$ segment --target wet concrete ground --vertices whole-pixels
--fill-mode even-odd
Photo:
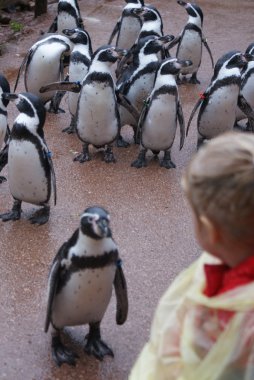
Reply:
[[[72,161],[75,152],[81,151],[81,144],[77,137],[64,134],[60,131],[69,124],[69,117],[67,113],[58,115],[48,114],[45,129],[46,140],[52,153],[57,179],[58,201],[56,207],[52,206],[49,224],[40,227],[31,225],[27,218],[35,209],[32,205],[24,204],[22,218],[19,222],[0,223],[1,239],[0,248],[0,276],[1,280],[0,297],[0,379],[17,380],[81,379],[98,380],[120,380],[127,379],[130,368],[148,336],[153,313],[159,298],[177,274],[200,254],[193,235],[190,213],[180,187],[181,174],[195,151],[196,143],[195,118],[183,149],[179,153],[179,134],[175,141],[172,156],[178,168],[171,170],[158,167],[158,162],[152,161],[147,168],[137,170],[129,166],[138,154],[138,147],[133,145],[126,149],[114,148],[117,164],[105,164],[99,155],[95,155],[91,161],[82,165]],[[115,297],[114,295],[102,323],[102,337],[113,349],[116,358],[106,358],[102,363],[83,353],[82,346],[87,327],[66,328],[68,344],[81,355],[75,368],[64,365],[58,369],[52,360],[50,352],[51,336],[43,332],[46,307],[47,276],[50,264],[59,247],[78,226],[79,215],[84,208],[95,204],[102,205],[110,211],[113,235],[119,247],[128,284],[130,309],[127,322],[121,327],[115,325]],[[254,39],[253,13],[254,5],[252,0],[208,1],[198,1],[204,12],[204,33],[208,39],[215,61],[225,52],[235,49],[244,50]],[[86,28],[91,34],[94,49],[106,42],[125,2],[119,0],[94,2],[81,0],[80,5]],[[41,29],[45,31],[54,18],[56,5],[51,5],[47,15],[31,21],[28,27],[29,33],[8,45],[8,52],[0,60],[0,70],[9,80],[13,89],[17,71],[27,50],[36,40]],[[200,85],[182,85],[180,91],[186,123],[200,93],[204,91],[213,73],[208,54],[204,49],[202,66],[199,72]],[[164,32],[178,35],[187,19],[187,13],[174,1],[153,1],[154,5],[160,10],[164,21]],[[7,183],[0,185],[0,213],[8,210],[13,206]],[[10,124],[17,115],[17,111],[12,104],[9,109]],[[127,138],[131,138],[130,130],[126,128],[124,132]],[[18,91],[25,89],[21,81]],[[67,112],[67,103],[64,98],[63,105]],[[2,174],[7,174],[6,168]]]

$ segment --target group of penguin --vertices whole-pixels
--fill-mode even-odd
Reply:
[[[14,202],[11,211],[0,215],[1,221],[20,220],[22,202],[43,206],[30,218],[32,223],[44,224],[48,221],[50,212],[49,200],[53,189],[56,204],[56,182],[51,153],[45,141],[43,130],[47,111],[56,113],[61,112],[60,101],[68,90],[68,105],[71,118],[70,126],[63,130],[69,133],[75,132],[83,144],[83,151],[75,157],[75,161],[84,162],[90,160],[89,144],[102,149],[104,162],[114,162],[113,142],[120,146],[128,146],[121,134],[121,127],[128,123],[133,127],[135,143],[140,143],[140,151],[132,166],[139,168],[147,165],[146,152],[150,149],[156,156],[161,152],[165,153],[159,165],[166,168],[176,167],[170,157],[178,122],[180,127],[180,150],[184,144],[185,134],[185,123],[177,85],[188,82],[192,84],[199,83],[197,73],[201,63],[202,45],[206,47],[211,58],[214,73],[210,84],[195,106],[187,126],[187,133],[195,112],[200,108],[197,120],[198,145],[222,132],[233,129],[237,121],[248,118],[245,129],[253,131],[254,83],[254,44],[250,44],[244,54],[239,51],[231,51],[222,56],[214,66],[211,52],[202,31],[203,13],[198,5],[178,0],[178,4],[187,10],[188,22],[178,37],[163,34],[162,16],[154,6],[144,4],[144,0],[127,0],[121,16],[115,26],[107,44],[93,52],[90,35],[84,28],[77,0],[59,0],[57,15],[47,34],[30,48],[20,68],[13,94],[6,78],[0,74],[0,171],[8,162],[8,183]],[[100,324],[109,303],[114,283],[117,300],[117,324],[123,324],[127,318],[128,310],[127,288],[117,247],[112,237],[109,213],[101,207],[89,207],[81,215],[79,227],[67,242],[62,245],[53,262],[49,277],[48,301],[45,331],[52,325],[54,331],[52,339],[52,355],[57,364],[75,364],[77,355],[63,345],[60,334],[63,327],[89,323],[89,333],[86,338],[85,351],[101,360],[106,355],[113,355],[112,351],[100,337]],[[19,112],[10,131],[7,120],[7,108],[9,101],[14,101]],[[23,69],[26,93],[15,93]],[[175,57],[170,56],[170,49],[177,44]],[[111,69],[116,64],[115,74]],[[68,65],[68,76],[64,74]],[[0,176],[0,182],[6,179]]]

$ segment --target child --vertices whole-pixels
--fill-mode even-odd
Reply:
[[[201,148],[190,164],[183,179],[183,187],[192,209],[196,236],[200,245],[205,251],[197,261],[179,275],[161,299],[157,308],[152,326],[150,339],[143,349],[131,372],[129,380],[254,380],[254,135],[246,133],[229,133],[215,138]]]

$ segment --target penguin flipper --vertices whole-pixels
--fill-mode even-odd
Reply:
[[[55,260],[52,266],[49,277],[48,284],[48,298],[46,316],[45,324],[44,329],[45,333],[47,332],[51,321],[51,318],[52,306],[56,290],[58,283],[59,273],[61,266],[61,261],[59,260]],[[64,248],[66,243],[64,243],[64,244],[60,249]]]
[[[180,35],[177,37],[171,42],[169,44],[167,47],[167,50],[169,50],[179,43],[181,39],[181,35]]]
[[[57,30],[57,15],[49,28],[47,33],[55,33]]]
[[[0,172],[1,172],[3,168],[7,165],[8,161],[8,152],[9,146],[9,142],[8,140],[6,144],[0,152]]]
[[[53,189],[54,195],[54,205],[56,205],[57,199],[57,194],[56,183],[56,179],[55,172],[52,159],[51,156],[51,152],[49,151],[47,152],[48,162],[50,167],[52,182]]]
[[[15,93],[20,77],[21,73],[22,73],[25,66],[28,61],[29,59],[30,61],[32,54],[33,56],[33,49],[30,49],[24,58],[19,69],[15,84],[14,89],[13,93],[14,91]]]
[[[212,63],[212,67],[214,70],[214,62],[212,54],[209,46],[207,42],[207,39],[203,37],[202,36],[202,41],[208,52]]]
[[[204,99],[200,98],[194,107],[191,113],[187,126],[186,133],[186,137],[188,136],[189,128],[193,118],[195,114],[195,113],[201,104],[203,100]]]
[[[78,82],[69,82],[63,81],[61,82],[53,82],[41,87],[39,91],[41,93],[42,93],[54,90],[61,91],[69,91],[77,93],[80,92],[81,86],[82,85]]]
[[[119,31],[120,29],[121,19],[119,19],[116,24],[114,28],[108,41],[108,44],[111,44],[115,36]]]
[[[127,285],[126,281],[121,265],[117,265],[114,281],[114,286],[116,295],[117,305],[116,318],[116,322],[118,325],[122,325],[126,321],[128,313],[128,302]]]
[[[138,121],[139,117],[139,112],[133,104],[129,101],[125,95],[120,92],[121,91],[116,90],[116,95],[118,104],[122,105],[125,109],[126,108],[129,113],[133,116],[136,121]]]
[[[248,118],[249,123],[252,131],[254,131],[254,111],[243,95],[240,94],[238,97],[238,106],[241,110]]]
[[[180,150],[181,150],[184,144],[185,136],[185,124],[183,112],[181,103],[178,100],[177,111],[177,116],[180,128]]]

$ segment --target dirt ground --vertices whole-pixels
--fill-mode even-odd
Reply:
[[[181,190],[180,181],[183,170],[196,150],[196,128],[194,119],[183,149],[179,152],[179,135],[177,135],[171,155],[178,168],[169,170],[159,167],[157,161],[152,161],[147,168],[137,170],[129,165],[137,156],[139,147],[132,145],[128,149],[114,148],[117,163],[111,165],[103,162],[98,154],[89,163],[81,164],[73,161],[73,155],[81,150],[81,144],[77,137],[62,133],[62,129],[68,126],[70,120],[66,98],[62,102],[67,113],[55,115],[48,114],[45,126],[45,135],[48,146],[52,152],[57,181],[58,200],[55,208],[52,203],[50,222],[40,227],[31,225],[26,218],[35,210],[32,205],[24,204],[22,218],[19,222],[0,223],[0,261],[0,276],[1,280],[0,295],[0,379],[17,380],[83,379],[96,380],[126,380],[131,367],[148,336],[153,313],[159,298],[178,273],[195,259],[200,251],[194,239],[190,212]],[[58,369],[51,357],[51,335],[43,332],[46,307],[47,277],[50,264],[59,247],[73,232],[78,226],[80,213],[87,207],[95,204],[102,205],[110,211],[113,236],[118,244],[128,285],[130,307],[128,320],[122,327],[115,324],[115,298],[114,294],[102,324],[102,336],[115,353],[114,359],[106,358],[102,363],[84,354],[82,346],[87,327],[66,328],[66,341],[81,355],[75,368],[64,365]],[[254,4],[252,0],[209,1],[199,0],[199,4],[204,11],[204,32],[216,61],[225,52],[235,49],[243,51],[254,39],[254,29],[253,18]],[[24,14],[25,29],[5,45],[4,53],[0,58],[0,70],[8,79],[13,89],[18,69],[27,50],[48,27],[55,17],[56,3],[48,7],[48,13],[34,21],[32,11]],[[106,43],[125,3],[121,0],[101,1],[86,1],[79,1],[85,25],[91,36],[94,50],[99,46]],[[204,48],[202,64],[198,75],[201,85],[182,85],[180,91],[186,123],[199,95],[205,90],[213,73],[209,56]],[[159,0],[151,2],[160,10],[163,18],[165,34],[179,34],[187,19],[187,14],[176,2]],[[7,181],[0,186],[0,213],[9,210],[13,205]],[[13,104],[9,106],[10,126],[18,113]],[[3,28],[0,28],[0,43],[5,41]],[[131,139],[130,129],[125,128],[126,138]],[[22,79],[17,91],[25,90]],[[8,175],[6,167],[2,175]]]

